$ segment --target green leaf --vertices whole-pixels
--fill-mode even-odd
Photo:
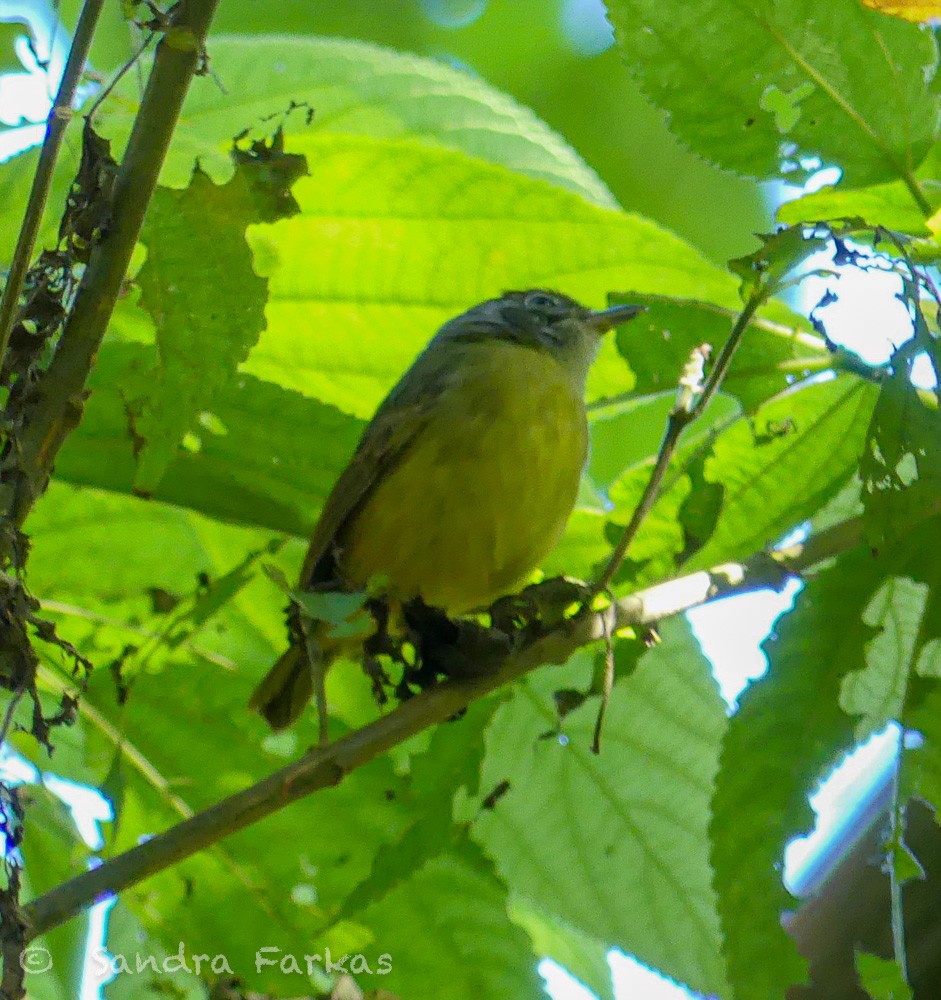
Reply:
[[[614,1000],[612,976],[607,954],[608,950],[602,942],[582,933],[573,927],[560,921],[556,916],[546,914],[527,902],[510,899],[510,914],[513,922],[524,928],[532,940],[535,952],[552,960],[562,967],[601,1000]]]
[[[87,863],[88,852],[81,840],[69,809],[43,786],[21,786],[19,791],[25,810],[24,834],[21,848],[25,864],[26,890],[24,901],[37,896],[81,872]],[[31,943],[23,959],[29,963],[24,967],[34,973],[26,977],[26,984],[35,1000],[64,1000],[73,995],[74,984],[80,981],[84,957],[88,918],[83,916],[50,931]]]
[[[901,759],[900,782],[905,799],[914,794],[930,805],[934,811],[936,821],[941,825],[941,682],[935,677],[929,682],[914,685],[906,707],[905,723],[908,728],[922,737],[920,745],[905,749]]]
[[[11,261],[21,225],[39,155],[38,149],[28,149],[0,163],[0,266],[5,270]],[[78,163],[77,150],[80,146],[79,126],[74,120],[67,129],[57,168],[53,175],[47,205],[37,237],[36,249],[53,247],[57,242],[59,222]]]
[[[309,535],[325,497],[352,454],[364,426],[363,422],[289,389],[244,374],[220,388],[196,439],[198,450],[179,449],[152,495],[156,498],[220,518],[298,535]],[[56,475],[67,483],[132,493],[136,467],[123,386],[132,384],[128,369],[139,379],[156,364],[154,349],[146,345],[112,342],[104,344],[90,381],[92,392],[82,424],[67,441],[56,463]]]
[[[878,393],[876,387],[846,375],[832,380],[807,384],[760,407],[749,422],[742,420],[720,435],[704,465],[706,481],[722,486],[722,506],[712,535],[688,565],[698,568],[740,558],[779,540],[787,531],[802,522],[839,491],[855,469],[863,445],[865,425]]]
[[[333,38],[258,35],[214,38],[212,49],[212,77],[197,78],[192,85],[160,182],[168,186],[185,185],[194,159],[199,158],[208,172],[226,177],[232,170],[226,154],[233,136],[267,118],[285,116],[285,131],[297,133],[306,131],[306,111],[313,109],[315,130],[392,139],[411,136],[428,144],[446,146],[572,190],[595,204],[612,207],[616,204],[606,186],[567,143],[526,108],[469,73],[453,69],[440,60],[425,59],[362,42]],[[103,128],[126,133],[138,96],[130,81],[119,91],[132,109],[113,99],[102,110]],[[292,102],[302,107],[288,116]]]
[[[573,667],[545,669],[531,676],[497,714],[488,736],[482,788],[490,788],[507,779],[511,789],[490,809],[479,814],[473,834],[493,859],[515,898],[539,908],[541,912],[610,947],[618,947],[700,992],[725,994],[726,989],[707,851],[707,832],[713,778],[725,722],[725,710],[705,662],[685,626],[677,620],[666,624],[662,643],[645,654],[636,671],[616,684],[608,711],[600,757],[589,751],[598,703],[594,697],[562,720],[563,741],[558,738],[559,723],[551,695],[556,688],[571,687]]]
[[[814,192],[784,203],[778,209],[776,215],[778,221],[784,225],[859,217],[873,225],[916,236],[929,236],[931,232],[927,225],[924,213],[913,199],[911,192],[900,180],[888,184],[876,185],[860,189],[827,185]],[[922,189],[933,210],[941,206],[941,190],[937,186],[924,184]]]
[[[267,281],[253,270],[251,253],[245,241],[245,227],[252,223],[273,222],[298,210],[288,191],[292,183],[307,170],[301,157],[283,155],[277,135],[270,146],[260,145],[251,153],[236,152],[237,170],[227,183],[218,187],[197,165],[187,188],[177,191],[158,186],[150,205],[140,238],[147,248],[147,259],[136,279],[141,290],[140,305],[151,314],[155,324],[158,361],[154,371],[136,374],[135,384],[126,387],[138,466],[134,485],[135,493],[151,494],[161,480],[184,434],[194,429],[198,414],[209,411],[220,391],[234,380],[236,367],[245,360],[263,330]]]
[[[845,185],[859,186],[910,177],[938,134],[937,97],[932,86],[937,57],[933,36],[917,26],[873,12],[855,0],[832,0],[823,6],[815,0],[711,0],[678,8],[651,0],[610,0],[608,7],[622,55],[650,97],[670,114],[672,130],[692,149],[722,167],[762,180],[800,171],[801,161],[817,159],[841,167]]]
[[[907,364],[897,363],[893,374],[883,386],[872,415],[860,466],[868,538],[872,545],[882,545],[895,539],[929,511],[936,508],[941,487],[941,412],[936,408],[929,408],[920,398],[910,379]]]
[[[446,319],[508,288],[556,287],[587,303],[601,305],[611,289],[628,288],[681,295],[692,294],[730,306],[737,301],[734,279],[708,264],[685,244],[644,220],[588,204],[578,196],[444,149],[319,134],[288,145],[307,156],[311,174],[293,188],[302,214],[249,233],[258,268],[271,276],[267,328],[243,370],[323,400],[359,417],[367,417],[434,332]],[[629,386],[622,360],[614,351],[607,359]],[[595,376],[604,379],[605,359],[596,364]],[[312,248],[316,248],[316,267],[307,263]]]
[[[16,39],[25,35],[29,36],[29,27],[26,21],[1,11],[2,17],[0,24],[0,73],[22,73],[24,69],[23,65],[15,53],[14,46]]]
[[[662,441],[669,415],[676,402],[676,391],[662,392],[615,403],[597,403],[589,411],[591,446],[587,473],[593,486],[606,492],[620,479],[640,467],[652,463]],[[690,426],[683,440],[685,447],[693,447],[714,432],[716,427],[735,416],[740,411],[734,400],[720,393],[696,422]]]
[[[472,704],[461,719],[437,728],[432,734],[427,749],[411,758],[411,779],[400,804],[412,810],[415,818],[396,840],[382,847],[377,854],[368,878],[358,885],[347,898],[338,916],[345,920],[381,899],[420,869],[425,863],[452,848],[457,840],[459,828],[452,821],[456,795],[476,796],[484,745],[483,736],[496,706],[495,699],[485,699]]]
[[[708,342],[716,353],[727,339],[737,314],[735,310],[708,303],[645,295],[627,295],[624,300],[637,301],[647,306],[647,313],[619,329],[616,336],[618,348],[638,379],[633,391],[643,394],[675,388],[679,375],[695,347]],[[753,412],[769,397],[784,390],[795,381],[829,367],[831,354],[819,337],[808,332],[806,322],[795,315],[791,326],[758,318],[750,324],[723,383],[723,391],[736,397],[746,412]]]
[[[711,827],[712,855],[729,979],[735,984],[735,1000],[764,1000],[803,980],[805,966],[780,924],[781,913],[795,904],[781,882],[782,858],[787,841],[812,827],[814,818],[807,800],[808,791],[853,744],[853,726],[839,706],[839,691],[846,675],[861,663],[873,629],[860,618],[885,570],[869,552],[853,551],[809,581],[763,648],[770,660],[769,673],[743,692],[723,745],[713,804],[714,814]]]
[[[844,682],[841,699],[845,711],[858,719],[856,737],[862,743],[869,734],[882,728],[889,721],[901,718],[908,685],[922,641],[922,628],[928,597],[928,585],[904,576],[891,576],[879,589],[863,613],[863,622],[874,630],[874,637],[866,646],[866,666],[849,674]],[[890,558],[895,562],[895,550]]]
[[[873,1000],[912,1000],[913,994],[911,988],[906,982],[901,969],[895,960],[889,960],[861,951],[855,951],[856,969],[862,986]]]
[[[427,995],[429,988],[451,1000],[544,1000],[543,982],[536,972],[536,959],[528,935],[508,917],[506,889],[475,845],[464,843],[459,851],[435,858],[365,914],[375,934],[374,949],[390,953],[393,973],[365,981],[405,997]]]

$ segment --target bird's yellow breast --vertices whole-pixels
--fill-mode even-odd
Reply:
[[[349,521],[338,539],[338,568],[351,584],[362,585],[379,574],[388,578],[390,592],[403,600],[419,595],[429,604],[455,613],[486,605],[507,592],[539,564],[557,542],[574,505],[580,475],[586,459],[588,436],[582,392],[554,357],[530,347],[492,340],[466,347],[451,384],[440,394],[426,423],[393,470],[373,490],[362,508]]]

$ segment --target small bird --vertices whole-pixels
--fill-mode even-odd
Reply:
[[[584,399],[587,375],[599,348],[602,334],[641,313],[643,307],[625,304],[594,312],[561,293],[539,289],[510,292],[477,305],[444,324],[377,409],[349,463],[328,496],[310,542],[298,582],[301,590],[358,590],[380,577],[384,594],[402,603],[415,598],[452,616],[487,606],[523,580],[557,544],[573,508],[588,452],[588,429]],[[297,719],[313,692],[312,666],[297,636],[257,687],[250,702],[276,730]],[[319,675],[344,648],[323,631],[313,636],[319,648]]]

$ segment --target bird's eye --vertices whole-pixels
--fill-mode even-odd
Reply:
[[[527,308],[546,311],[556,309],[558,304],[554,296],[548,294],[543,292],[534,292],[526,297],[525,304]]]

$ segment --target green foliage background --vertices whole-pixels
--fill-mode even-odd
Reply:
[[[589,59],[571,51],[548,0],[489,3],[476,22],[446,31],[410,2],[222,3],[210,49],[212,75],[196,79],[145,226],[134,283],[120,301],[94,371],[86,417],[62,452],[51,487],[30,519],[29,584],[63,634],[96,664],[74,728],[57,731],[52,762],[24,736],[13,741],[38,767],[101,788],[115,806],[101,856],[108,857],[258,779],[315,741],[310,720],[277,737],[244,708],[251,688],[284,645],[283,597],[261,568],[273,562],[292,578],[321,504],[377,403],[437,327],[453,314],[508,287],[552,286],[599,307],[610,298],[645,301],[651,311],[607,344],[591,379],[593,455],[580,506],[544,570],[590,577],[628,518],[650,472],[680,366],[694,343],[723,341],[739,303],[739,281],[719,261],[753,250],[752,230],[768,227],[756,181],[803,173],[810,157],[844,169],[840,185],[785,206],[786,222],[857,214],[931,242],[937,188],[937,51],[932,32],[864,10],[855,0],[672,3],[610,0],[618,46]],[[538,956],[555,957],[602,998],[613,995],[604,954],[616,946],[701,993],[748,1000],[778,995],[805,972],[778,919],[789,902],[778,873],[785,842],[812,823],[805,795],[845,751],[891,718],[925,733],[925,743],[902,760],[901,784],[941,808],[937,730],[939,613],[934,520],[911,525],[939,500],[939,421],[902,376],[880,385],[844,364],[807,321],[776,300],[752,323],[724,391],[685,440],[616,585],[621,592],[688,570],[750,556],[808,519],[822,522],[836,497],[866,504],[881,553],[849,552],[813,578],[767,648],[771,673],[748,691],[732,721],[687,626],[674,620],[649,652],[622,641],[603,755],[589,753],[595,698],[559,720],[554,691],[588,686],[594,666],[588,652],[476,704],[467,715],[124,894],[111,913],[107,942],[114,953],[223,955],[252,988],[285,997],[312,990],[308,976],[254,967],[263,944],[300,956],[323,951],[392,955],[393,972],[359,979],[403,997],[541,997]],[[297,212],[272,222],[228,154],[236,133],[269,134],[282,121],[288,151],[306,157],[307,174],[291,186]],[[32,893],[85,868],[90,858],[55,799],[37,788],[23,846]],[[0,260],[8,262],[36,154],[0,164]],[[329,677],[332,721],[340,733],[375,716],[366,682],[345,663]],[[34,983],[37,998],[72,996],[83,936],[78,922],[47,937],[56,970]],[[120,150],[137,106],[133,72],[100,110],[98,125]],[[92,55],[99,69],[113,71],[129,53],[133,37],[112,4]],[[152,974],[118,976],[104,991],[109,1000],[150,995]],[[885,456],[916,462],[918,491],[882,475]],[[70,684],[69,666],[50,654],[41,677],[50,698]],[[78,145],[65,154],[52,207],[61,205]],[[864,955],[859,973],[874,984],[891,975]],[[174,976],[172,990],[203,997],[197,977]],[[109,665],[118,665],[131,693],[121,704]],[[482,799],[504,781],[510,788],[490,809]],[[43,234],[53,243],[58,217],[50,210]],[[61,5],[69,26],[79,4]]]

